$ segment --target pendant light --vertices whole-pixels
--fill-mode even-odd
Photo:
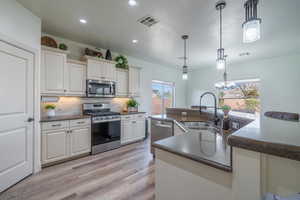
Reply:
[[[186,51],[186,40],[190,37],[187,35],[183,35],[182,38],[184,41],[184,54],[183,61],[184,59],[183,71],[182,78],[183,80],[187,80],[188,78],[188,68],[186,62],[187,58]]]
[[[225,51],[223,47],[222,46],[222,41],[222,11],[225,7],[226,6],[226,2],[222,0],[222,1],[217,2],[216,7],[217,10],[220,11],[220,46],[218,50],[217,51],[217,56],[216,65],[218,70],[222,70],[224,69],[226,64],[225,57]]]
[[[223,75],[224,82],[219,82],[215,84],[215,87],[218,89],[224,90],[233,89],[237,86],[236,85],[233,81],[228,81],[228,75],[227,71],[226,60],[227,56],[224,56],[225,62],[224,74]]]
[[[243,24],[243,42],[245,43],[249,43],[254,42],[260,39],[261,35],[260,24],[261,26],[261,19],[257,17],[257,8],[259,0],[246,0],[244,4],[245,12],[245,21]]]

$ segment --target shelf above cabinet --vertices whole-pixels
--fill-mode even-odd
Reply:
[[[83,56],[81,60],[83,61],[92,60],[99,61],[100,62],[104,62],[112,64],[115,64],[113,65],[117,64],[117,62],[108,60],[101,58],[90,56],[84,55],[86,56]]]
[[[70,54],[70,51],[66,50],[62,50],[57,48],[55,48],[44,46],[42,44],[41,49],[45,51],[50,51],[58,53],[69,54]]]

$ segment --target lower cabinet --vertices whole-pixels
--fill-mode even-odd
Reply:
[[[67,138],[68,136],[66,131],[64,130],[60,130],[56,131],[50,131],[44,134],[43,133],[42,140],[43,151],[42,160],[42,164],[53,162],[64,159],[68,157],[68,145]]]
[[[135,114],[137,115],[132,115],[122,116],[121,125],[121,144],[126,144],[141,140],[145,138],[146,137],[145,132],[145,121],[146,119],[145,114]]]
[[[91,133],[89,128],[82,128],[78,129],[75,129],[71,130],[70,139],[70,155],[73,156],[79,155],[85,153],[90,152],[91,148]]]
[[[48,122],[42,123],[42,165],[49,164],[60,161],[80,155],[91,152],[91,136],[90,119],[84,119],[80,120],[76,120],[53,122]]]

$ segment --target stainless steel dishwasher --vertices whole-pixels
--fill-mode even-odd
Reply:
[[[154,156],[154,149],[152,146],[152,144],[156,141],[170,137],[174,135],[174,123],[173,121],[159,120],[160,119],[151,118],[151,152]]]

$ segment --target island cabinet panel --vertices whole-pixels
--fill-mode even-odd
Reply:
[[[122,116],[121,123],[121,144],[126,144],[138,141],[143,139],[146,137],[145,132],[145,121],[146,119],[145,114],[140,114],[138,115],[132,115]]]
[[[177,200],[193,200],[197,199],[210,200],[216,200],[220,199],[225,200],[233,200],[232,193],[232,175],[230,172],[226,172],[192,160],[158,149],[155,152],[156,157],[155,164],[155,194],[156,200],[164,200],[168,199]]]

